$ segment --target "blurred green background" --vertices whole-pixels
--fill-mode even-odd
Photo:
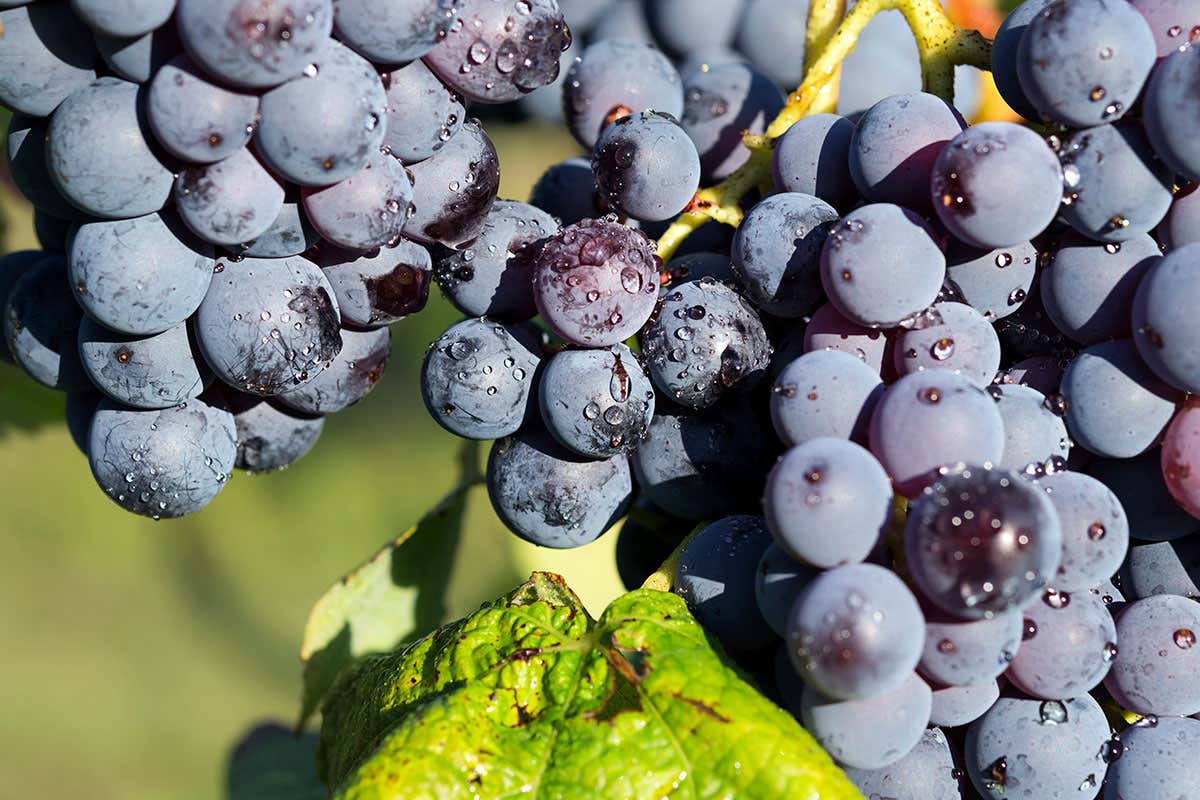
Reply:
[[[456,441],[432,422],[420,401],[417,376],[426,345],[459,316],[435,292],[426,311],[393,327],[393,353],[385,378],[371,397],[330,420],[314,452],[287,471],[263,476],[237,475],[209,508],[185,520],[155,523],[126,514],[100,492],[62,423],[63,396],[35,386],[14,368],[0,362],[0,702],[0,798],[90,798],[221,798],[227,749],[250,724],[265,718],[295,719],[300,687],[299,645],[308,610],[331,583],[411,524],[455,484]],[[509,588],[535,568],[562,572],[595,613],[620,590],[612,555],[613,535],[571,553],[532,548],[503,530],[478,488],[473,495],[446,602],[451,619]],[[487,125],[502,159],[501,197],[523,200],[544,167],[579,151],[563,129],[492,122]],[[4,252],[36,247],[30,209],[0,180],[0,203],[7,225],[0,245]]]

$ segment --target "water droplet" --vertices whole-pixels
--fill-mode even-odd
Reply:
[[[1118,647],[1115,642],[1106,642],[1103,648],[1102,653],[1103,660],[1107,663],[1111,663],[1115,659],[1119,652]]]
[[[1033,638],[1037,635],[1038,627],[1035,621],[1026,617],[1023,622],[1022,635],[1022,640],[1027,641]]]
[[[598,404],[594,402],[589,402],[584,408],[583,413],[585,418],[589,420],[594,420],[598,418],[601,412]]]
[[[930,349],[930,354],[935,360],[942,361],[950,358],[954,354],[955,348],[955,343],[953,339],[943,337],[934,342]]]
[[[1056,609],[1061,609],[1067,607],[1070,602],[1070,594],[1052,589],[1047,589],[1043,595],[1043,602],[1050,607]]]
[[[625,414],[620,406],[610,406],[603,414],[604,421],[610,425],[616,426],[624,422]]]
[[[1191,629],[1182,628],[1175,631],[1173,635],[1173,640],[1177,647],[1186,650],[1194,646],[1196,642],[1196,636]]]
[[[1039,707],[1039,715],[1041,724],[1050,724],[1055,725],[1064,723],[1068,721],[1068,714],[1067,707],[1061,701],[1053,700],[1049,700],[1041,703]]]

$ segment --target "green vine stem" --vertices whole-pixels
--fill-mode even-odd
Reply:
[[[697,193],[692,205],[671,224],[658,241],[658,255],[666,262],[690,234],[710,220],[737,227],[744,216],[739,202],[750,190],[769,185],[772,141],[783,135],[798,119],[836,103],[836,79],[842,61],[850,54],[867,23],[881,11],[898,10],[904,15],[918,46],[925,90],[952,101],[954,66],[967,64],[985,70],[990,67],[991,43],[977,31],[958,28],[937,0],[860,0],[843,18],[844,0],[816,0],[810,8],[805,78],[763,136],[745,136],[745,145],[752,151],[749,159],[725,181]]]

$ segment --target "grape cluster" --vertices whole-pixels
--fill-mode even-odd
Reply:
[[[507,249],[542,237],[557,225],[550,217],[495,203],[500,170],[494,146],[464,104],[509,102],[555,80],[571,34],[553,0],[388,0],[382,3],[353,0],[29,0],[0,3],[0,102],[13,111],[6,147],[12,180],[33,205],[42,251],[9,254],[0,261],[5,356],[43,385],[66,392],[68,422],[102,490],[125,509],[156,519],[194,513],[214,498],[236,467],[256,473],[285,467],[310,451],[327,416],[363,399],[382,377],[390,352],[389,326],[426,306],[436,252],[460,256],[454,275],[471,271],[470,256],[452,249],[491,235]],[[502,311],[504,299],[472,283],[480,314]],[[536,361],[522,360],[532,377]]]

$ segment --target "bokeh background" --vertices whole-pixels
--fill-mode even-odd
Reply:
[[[300,690],[299,644],[309,608],[330,584],[414,522],[456,484],[456,441],[431,421],[421,402],[417,378],[424,349],[459,315],[433,291],[427,310],[392,327],[392,357],[382,383],[364,402],[331,418],[314,451],[288,470],[258,477],[239,473],[210,507],[188,519],[155,523],[123,512],[98,489],[63,424],[63,395],[36,386],[15,368],[0,362],[0,766],[0,798],[95,800],[221,798],[227,751],[245,729],[261,719],[295,720]],[[610,534],[588,547],[566,553],[527,546],[502,528],[478,488],[471,498],[466,525],[448,585],[447,614],[453,619],[515,585],[534,568],[562,572],[594,613],[619,592]],[[580,151],[562,128],[488,121],[502,164],[501,197],[526,200],[532,184],[547,166]],[[0,253],[36,247],[31,212],[0,172]]]

